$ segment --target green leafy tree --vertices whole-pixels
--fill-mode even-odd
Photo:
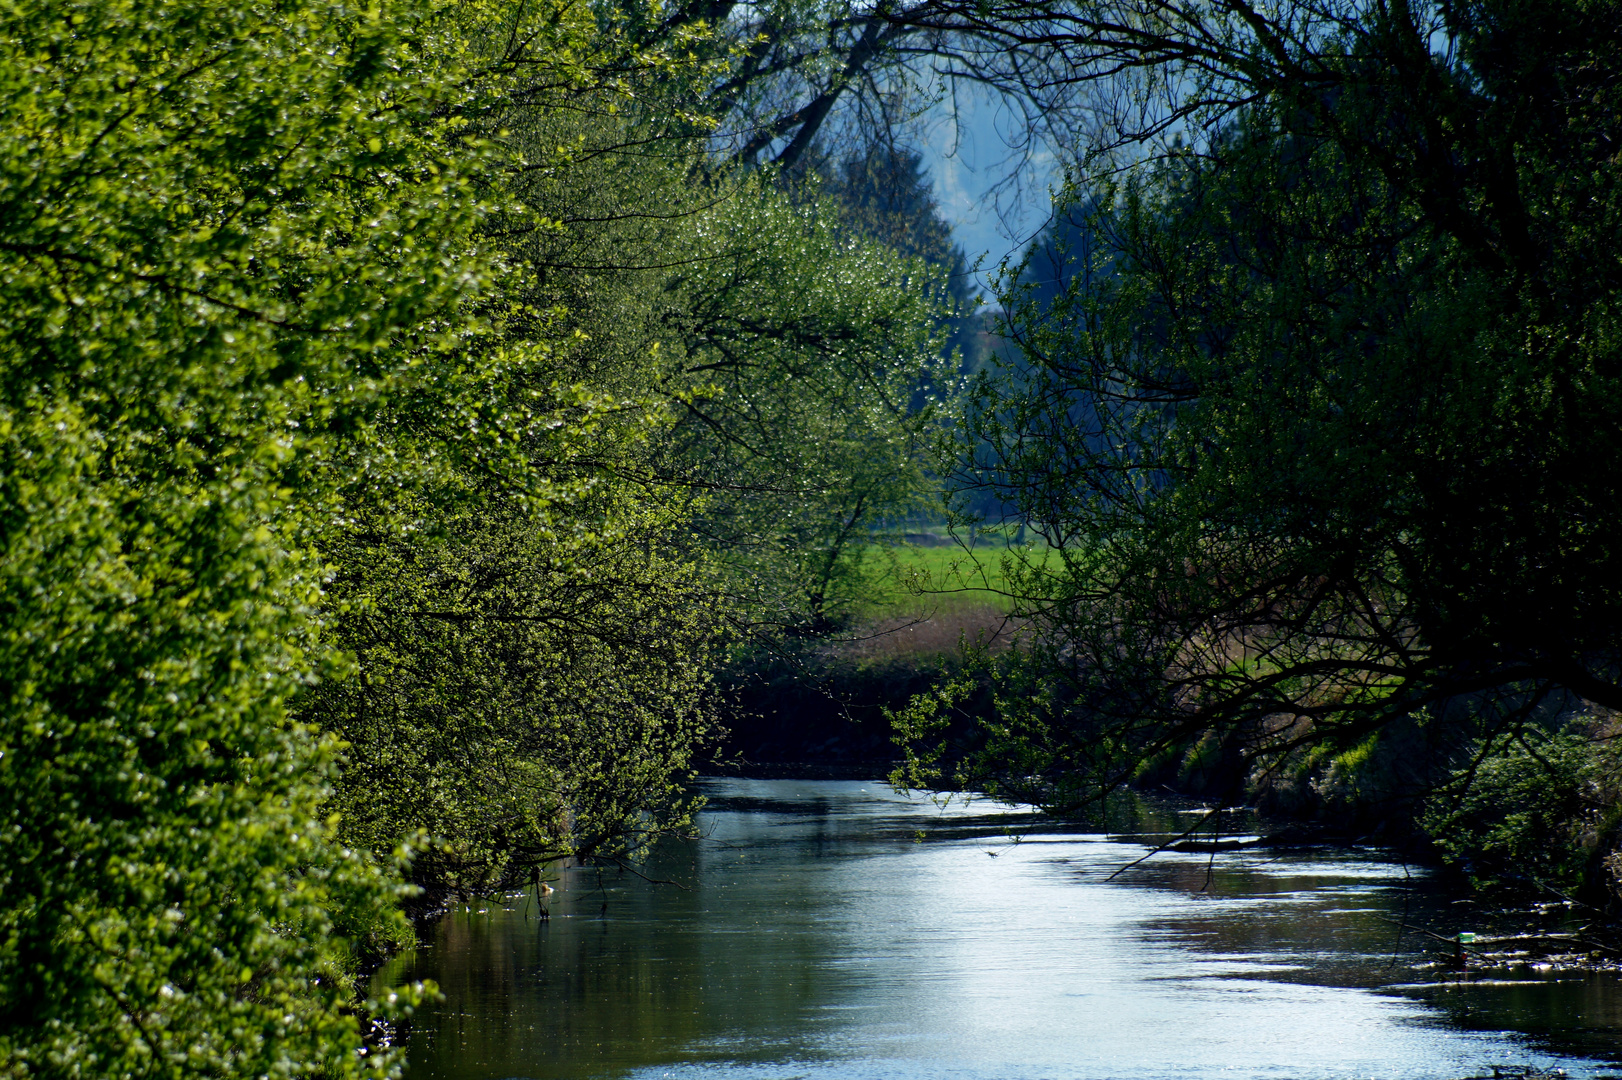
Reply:
[[[942,270],[875,236],[853,235],[838,203],[808,191],[789,197],[768,176],[717,172],[708,128],[694,117],[715,104],[708,95],[716,66],[698,62],[675,77],[622,78],[590,91],[569,90],[566,107],[545,107],[548,92],[512,91],[480,122],[500,125],[518,164],[501,183],[545,227],[511,231],[506,247],[515,273],[503,286],[525,313],[508,326],[568,341],[553,357],[556,377],[629,399],[668,404],[675,414],[667,433],[623,458],[599,451],[597,462],[692,493],[694,524],[710,553],[723,553],[770,623],[817,624],[850,602],[863,548],[874,533],[925,498],[922,438],[933,412],[926,395],[944,381],[948,366],[939,355],[951,300]]]
[[[872,537],[927,496],[923,435],[935,412],[924,392],[944,385],[950,367],[940,354],[951,300],[942,270],[869,236],[854,235],[836,202],[809,192],[787,195],[762,176],[716,176],[706,134],[682,109],[705,104],[703,82],[662,79],[570,96],[568,109],[535,108],[535,97],[519,95],[496,113],[523,165],[509,180],[511,194],[551,227],[528,230],[509,241],[509,257],[526,275],[506,284],[544,332],[569,343],[554,356],[558,377],[631,399],[668,404],[674,414],[668,430],[611,467],[692,492],[694,527],[738,575],[733,584],[757,596],[753,614],[775,624],[818,625],[852,602],[862,553]]]
[[[432,838],[411,871],[433,898],[514,887],[557,858],[612,859],[638,854],[652,838],[686,826],[693,804],[679,786],[713,729],[710,674],[733,629],[766,608],[778,622],[828,616],[876,522],[918,496],[921,419],[905,395],[928,365],[932,302],[921,268],[841,239],[831,222],[754,182],[706,177],[704,126],[682,107],[692,99],[688,68],[637,52],[600,27],[560,66],[548,14],[515,11],[470,38],[501,44],[459,115],[500,149],[480,181],[498,210],[484,225],[502,261],[482,304],[495,326],[477,347],[480,362],[392,395],[378,416],[378,449],[426,470],[408,495],[389,473],[351,472],[343,520],[322,547],[335,566],[326,594],[326,633],[355,657],[356,677],[306,692],[299,715],[345,739],[349,764],[333,800],[346,841],[377,850],[420,828]],[[469,407],[446,413],[444,379],[461,388],[449,397]],[[467,430],[499,432],[497,439],[459,440]],[[741,604],[738,582],[757,587]]]
[[[1212,741],[1225,749],[1231,796],[1312,747],[1349,752],[1394,719],[1428,708],[1456,734],[1435,741],[1442,756],[1482,734],[1469,701],[1500,696],[1517,724],[1578,699],[1616,703],[1622,606],[1613,573],[1617,261],[1595,244],[1619,206],[1600,118],[1610,111],[1608,23],[1584,4],[1531,9],[1511,4],[1436,9],[1352,5],[1332,24],[1301,5],[1265,15],[1212,12],[1210,26],[1167,6],[1134,37],[1083,12],[1062,44],[1101,81],[1107,45],[1165,84],[1204,47],[1206,94],[1174,99],[1174,116],[1220,120],[1220,134],[1165,152],[1118,187],[1089,191],[1087,240],[1070,252],[1061,295],[1041,305],[1007,294],[1020,361],[981,383],[962,480],[994,489],[1051,545],[1013,560],[1014,589],[1036,635],[1003,702],[998,746],[980,759],[984,779],[1045,802],[1067,805],[1132,776],[1147,760]]]
[[[687,827],[695,804],[684,786],[713,726],[707,692],[718,635],[713,586],[700,560],[683,557],[688,503],[647,485],[618,483],[601,468],[605,452],[626,440],[602,429],[617,426],[659,427],[643,416],[627,422],[614,401],[575,398],[548,447],[529,439],[527,452],[551,451],[544,465],[553,482],[553,500],[541,508],[500,488],[476,490],[459,504],[447,503],[442,494],[359,509],[342,542],[330,548],[339,569],[328,586],[329,634],[353,652],[356,677],[312,688],[299,700],[301,716],[342,736],[348,747],[345,772],[333,800],[347,842],[379,851],[419,829],[432,838],[411,869],[432,903],[448,895],[486,895],[534,880],[546,864],[566,858],[607,860],[640,856],[655,838]],[[423,529],[401,529],[401,520],[423,522]]]
[[[426,8],[367,9],[342,3],[149,5],[93,0],[78,4],[0,6],[0,307],[0,775],[0,1073],[32,1076],[389,1075],[394,1055],[364,1052],[361,1024],[398,1006],[358,1001],[357,963],[409,933],[398,911],[398,861],[340,846],[323,810],[338,748],[335,740],[288,718],[288,699],[335,669],[317,623],[325,565],[309,546],[332,526],[340,477],[352,468],[409,477],[415,465],[372,450],[378,402],[406,387],[425,394],[457,360],[465,302],[483,276],[472,235],[479,209],[463,178],[473,153],[440,114],[455,72],[456,41]]]
[[[644,16],[479,4],[376,10],[335,3],[141,6],[103,0],[54,8],[0,7],[6,140],[0,155],[0,447],[4,831],[0,924],[0,1069],[20,1075],[389,1074],[396,1057],[364,1050],[361,1026],[399,1006],[358,1001],[358,966],[408,933],[397,909],[406,835],[434,830],[417,876],[479,889],[511,882],[551,855],[631,851],[687,813],[675,781],[705,732],[713,549],[693,537],[714,463],[672,435],[717,381],[691,353],[759,330],[744,321],[712,334],[688,317],[714,298],[670,278],[689,242],[711,263],[741,255],[700,203],[721,188],[696,182],[704,121],[676,93],[708,69],[676,58],[701,29],[665,28],[663,52],[626,30]],[[736,317],[768,286],[777,326],[745,350],[782,366],[816,357],[845,395],[805,412],[779,408],[777,479],[834,434],[841,453],[806,490],[824,498],[863,439],[913,422],[854,393],[862,379],[909,369],[872,343],[914,340],[921,292],[890,264],[855,273],[859,251],[814,281],[818,304],[790,304],[798,283],[765,275],[809,266],[779,257],[729,280],[728,303],[702,310]],[[650,128],[675,147],[658,176],[631,152]],[[789,232],[802,257],[841,253],[815,228]],[[737,199],[750,238],[793,217],[752,220]]]
[[[922,260],[906,260],[877,242],[849,235],[834,205],[765,192],[699,218],[693,248],[701,257],[670,282],[681,303],[663,318],[680,352],[680,377],[687,387],[671,443],[671,465],[713,490],[701,523],[739,571],[759,582],[781,581],[776,619],[820,632],[846,618],[862,591],[864,553],[927,500],[934,489],[925,472],[927,440],[937,416],[937,404],[917,392],[948,382],[952,361],[941,353],[949,307],[944,273]]]

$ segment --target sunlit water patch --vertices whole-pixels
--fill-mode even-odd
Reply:
[[[1604,1074],[1621,1021],[1617,981],[1605,976],[1489,981],[1511,985],[1442,986],[1405,922],[1446,920],[1416,872],[1362,851],[1281,856],[1256,849],[1210,856],[1166,853],[1122,872],[1187,820],[1149,820],[1124,833],[1055,832],[1019,810],[901,798],[879,783],[710,779],[704,839],[662,852],[643,872],[684,886],[654,885],[629,872],[564,870],[543,922],[532,897],[453,913],[436,923],[430,944],[386,974],[437,980],[447,1000],[421,1014],[410,1034],[411,1080],[610,1077],[1035,1080],[1233,1076],[1309,1078],[1491,1076],[1494,1068],[1564,1068],[1575,1077]]]

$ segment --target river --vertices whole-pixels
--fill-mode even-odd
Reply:
[[[1217,1077],[1460,1077],[1563,1068],[1573,1077],[1603,1077],[1622,1054],[1622,987],[1615,976],[1538,972],[1464,980],[1433,966],[1436,944],[1400,922],[1451,935],[1489,918],[1441,895],[1419,870],[1392,863],[1375,850],[1160,855],[1122,871],[1189,818],[1165,806],[1105,833],[1066,829],[985,801],[942,807],[871,782],[705,779],[704,838],[664,847],[640,872],[679,886],[652,884],[632,872],[578,868],[559,871],[545,922],[533,896],[458,908],[429,927],[424,947],[393,962],[383,978],[434,978],[446,1000],[420,1012],[410,1031],[408,1080],[715,1077],[733,1080],[1038,1080]]]

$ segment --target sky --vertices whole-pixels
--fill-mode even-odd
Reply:
[[[1042,149],[1021,166],[1025,198],[1016,205],[1007,194],[998,200],[989,191],[1016,164],[1010,161],[1008,144],[1000,132],[1008,129],[1014,118],[986,95],[964,92],[958,96],[959,123],[953,124],[950,101],[938,105],[926,116],[918,138],[942,213],[952,226],[956,240],[964,249],[971,267],[979,260],[981,289],[1004,257],[1016,256],[1045,224],[1050,211],[1049,187],[1058,181],[1058,172],[1052,153]]]

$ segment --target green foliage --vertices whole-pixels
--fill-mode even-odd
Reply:
[[[942,316],[949,308],[940,270],[846,234],[832,205],[763,192],[698,218],[692,248],[696,265],[673,278],[670,287],[685,302],[665,320],[680,347],[681,377],[688,387],[672,440],[673,467],[716,489],[702,516],[702,526],[731,557],[733,568],[759,590],[771,617],[817,631],[848,620],[865,584],[863,556],[874,538],[895,540],[895,522],[927,503],[933,488],[924,471],[925,449],[937,415],[932,401],[914,402],[915,391],[941,379],[951,362],[941,356]]]
[[[655,494],[605,483],[561,511],[542,514],[493,501],[450,514],[438,509],[435,538],[357,528],[338,551],[344,569],[329,586],[329,598],[340,605],[329,632],[354,650],[359,677],[314,688],[301,703],[304,714],[349,742],[348,765],[333,805],[342,814],[345,839],[368,848],[384,848],[412,829],[427,829],[435,840],[413,866],[413,877],[436,895],[486,894],[530,880],[543,864],[563,858],[638,857],[654,837],[687,826],[693,805],[682,786],[711,728],[706,692],[717,632],[702,568],[672,559],[674,522]],[[572,533],[583,518],[591,522],[589,534]]]
[[[379,397],[443,361],[461,302],[482,276],[470,237],[476,208],[460,178],[456,131],[433,116],[441,71],[429,11],[397,7],[389,16],[340,3],[147,5],[101,1],[1,8],[0,321],[0,767],[0,838],[0,1070],[14,1076],[389,1075],[394,1056],[362,1053],[360,1021],[399,1006],[357,1003],[354,973],[365,954],[409,934],[397,910],[399,859],[340,847],[321,807],[334,771],[335,741],[288,719],[287,701],[326,671],[326,648],[312,631],[323,569],[306,545],[325,525],[338,462],[384,467],[361,449]]]
[[[1442,54],[1406,17],[1370,6],[1333,33],[1301,38],[1270,72],[1267,95],[1231,112],[1199,147],[1171,146],[1112,185],[1071,195],[1081,226],[1060,258],[1057,296],[1013,275],[1003,285],[1017,357],[982,379],[953,464],[963,486],[988,489],[1047,541],[1050,557],[1013,568],[1011,590],[1037,634],[1022,662],[1046,691],[1039,737],[1052,752],[1035,778],[1023,757],[980,759],[986,781],[1024,777],[1041,802],[1083,777],[1106,786],[1134,774],[1133,764],[1212,737],[1231,752],[1228,796],[1313,745],[1332,758],[1366,744],[1371,733],[1429,706],[1442,727],[1466,716],[1447,703],[1484,692],[1525,703],[1567,692],[1614,704],[1622,614],[1610,538],[1618,534],[1616,302],[1622,262],[1586,254],[1622,204],[1594,126],[1615,104],[1594,45],[1594,11],[1575,3],[1530,16],[1493,5],[1448,16],[1459,48]],[[1476,733],[1466,722],[1434,745],[1444,755]],[[1233,57],[1232,85],[1261,69]],[[1435,154],[1459,164],[1438,181]],[[1158,35],[1182,34],[1170,9]]]
[[[888,776],[890,784],[899,790],[939,788],[943,786],[945,745],[937,741],[949,725],[951,710],[972,693],[973,687],[966,679],[959,678],[943,681],[926,693],[914,695],[900,710],[885,710],[897,743],[903,750],[906,758]]]
[[[354,677],[309,688],[296,703],[300,717],[345,739],[347,763],[333,800],[345,842],[376,851],[422,829],[430,839],[410,870],[430,905],[448,893],[482,893],[518,885],[554,859],[633,856],[653,837],[685,825],[691,808],[679,787],[711,721],[703,699],[714,627],[682,524],[690,510],[681,494],[625,476],[644,469],[649,443],[669,426],[656,379],[647,378],[638,296],[615,280],[646,257],[663,258],[672,226],[662,221],[644,229],[648,189],[676,188],[685,136],[670,136],[675,159],[636,171],[616,164],[614,147],[663,121],[622,117],[619,109],[655,71],[668,78],[674,68],[659,55],[633,54],[609,32],[558,9],[463,10],[471,40],[508,51],[476,54],[486,73],[460,107],[464,121],[496,146],[481,182],[496,210],[483,223],[501,258],[480,303],[492,324],[451,369],[391,395],[381,408],[372,450],[394,468],[352,473],[344,492],[345,514],[322,543],[333,568],[325,589],[324,633],[354,661]],[[398,483],[401,462],[410,463],[410,487]]]
[[[495,325],[465,363],[421,391],[393,395],[379,414],[379,447],[399,460],[434,463],[405,494],[385,475],[356,474],[345,491],[345,519],[323,542],[335,569],[326,589],[326,634],[355,657],[356,677],[306,692],[299,715],[345,738],[350,762],[334,799],[346,841],[373,849],[420,828],[433,838],[411,872],[433,898],[513,887],[554,859],[634,857],[653,837],[686,827],[693,805],[679,785],[712,733],[710,668],[742,614],[736,586],[765,561],[774,575],[749,601],[754,612],[788,604],[816,611],[878,520],[919,495],[918,415],[904,401],[929,352],[932,301],[916,268],[871,245],[845,245],[818,213],[756,183],[702,178],[702,128],[681,112],[680,71],[645,55],[628,61],[611,31],[580,43],[590,81],[558,58],[545,12],[513,11],[514,24],[478,40],[505,43],[463,114],[502,154],[482,179],[500,210],[485,223],[502,261],[481,303]]]
[[[729,176],[713,172],[708,134],[684,109],[703,98],[702,64],[684,78],[617,73],[610,85],[559,92],[544,55],[528,56],[475,118],[514,154],[500,188],[527,212],[502,228],[508,268],[500,289],[515,307],[504,324],[512,335],[563,343],[547,361],[552,378],[674,413],[668,435],[647,440],[631,425],[621,469],[705,494],[692,503],[694,525],[711,551],[724,553],[735,591],[752,594],[753,617],[780,625],[824,627],[845,618],[862,580],[860,553],[875,533],[921,504],[933,490],[923,471],[925,436],[936,415],[928,395],[951,369],[940,351],[951,303],[942,269],[851,232],[838,203],[802,186],[791,198],[763,175]],[[621,453],[597,451],[599,462]]]
[[[819,171],[825,174],[824,189],[840,203],[841,217],[856,233],[882,243],[900,253],[941,266],[952,275],[948,287],[959,307],[970,299],[964,254],[952,239],[950,224],[943,217],[932,193],[921,152],[876,144],[833,165],[827,162]]]
[[[364,1052],[362,1026],[408,1007],[417,989],[362,1004],[358,970],[410,934],[397,908],[405,872],[447,888],[499,888],[558,855],[627,855],[688,818],[679,782],[711,723],[704,698],[717,637],[716,582],[721,536],[755,536],[822,612],[842,549],[917,496],[920,416],[906,396],[930,361],[932,290],[922,269],[837,237],[816,215],[756,187],[702,179],[704,117],[688,107],[711,69],[687,53],[706,31],[686,22],[653,41],[637,36],[651,13],[492,4],[357,6],[344,2],[0,5],[0,696],[0,839],[0,1074],[58,1076],[391,1075],[398,1055]]]
[[[1564,733],[1556,736],[1485,740],[1472,746],[1470,764],[1455,772],[1451,783],[1431,799],[1421,820],[1448,862],[1462,870],[1477,887],[1509,887],[1521,892],[1577,891],[1594,867],[1596,848],[1613,836],[1622,808],[1614,757],[1583,733]]]

